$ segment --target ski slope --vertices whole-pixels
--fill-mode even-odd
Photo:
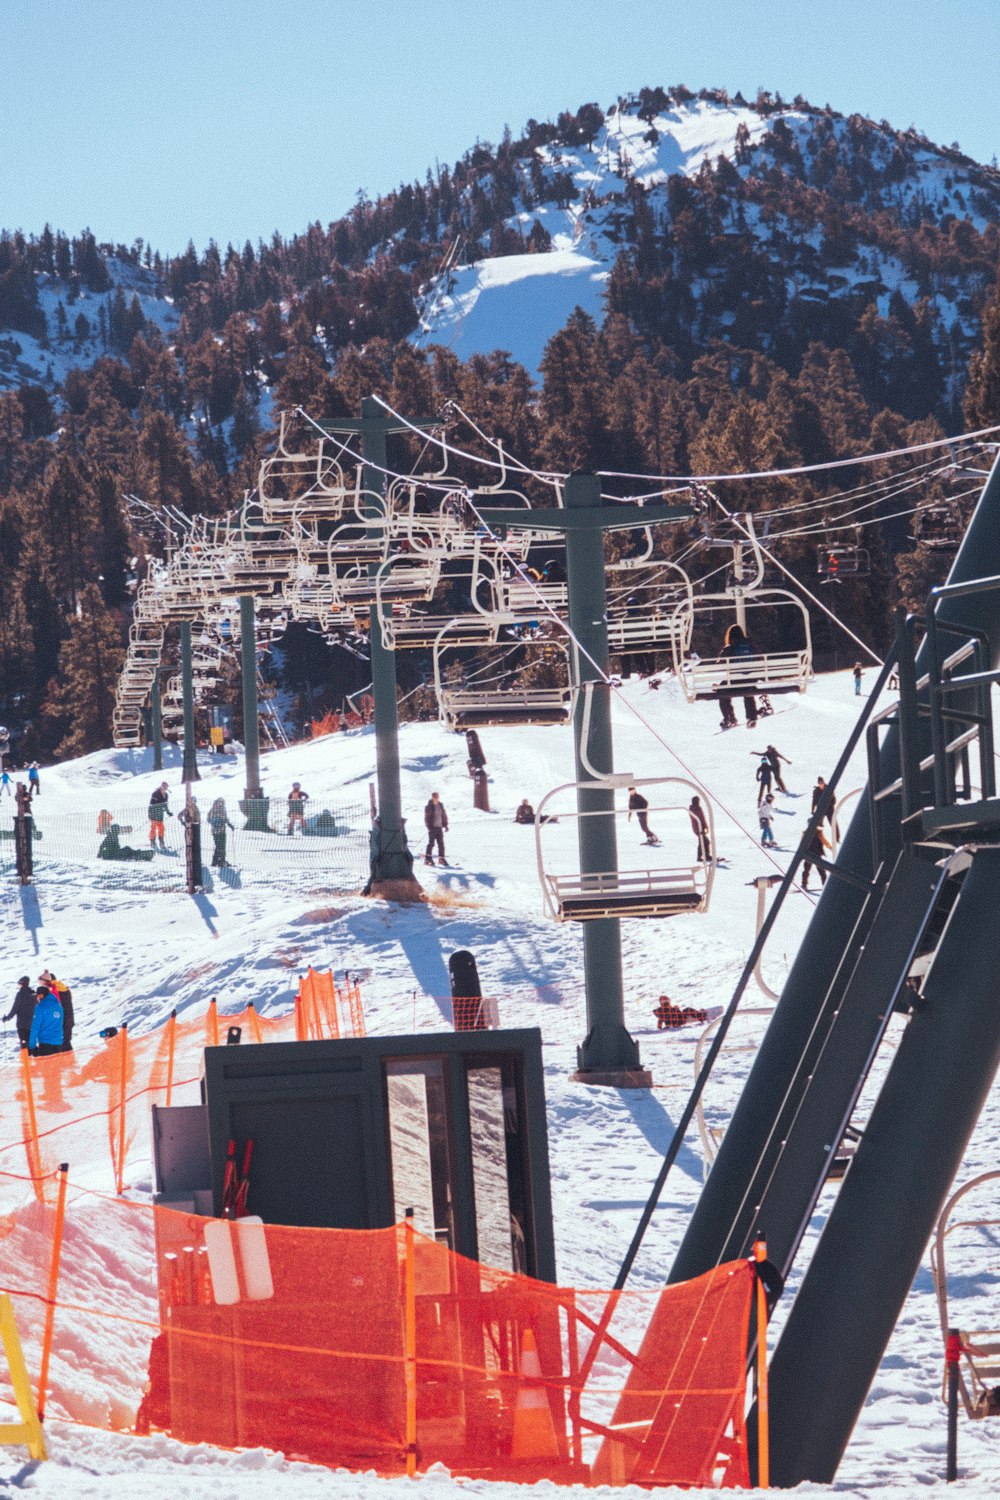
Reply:
[[[513,824],[515,807],[573,779],[569,727],[483,729],[492,813],[474,811],[463,738],[432,724],[404,724],[400,738],[403,802],[427,903],[403,908],[363,899],[352,889],[292,874],[294,853],[276,852],[273,880],[213,885],[202,896],[114,889],[98,860],[52,862],[40,843],[37,884],[23,892],[8,878],[0,887],[0,929],[10,998],[18,975],[50,967],[72,985],[80,1041],[126,1018],[133,1033],[155,1028],[176,1007],[180,1018],[201,1016],[212,994],[224,1013],[253,1001],[266,1015],[290,1008],[298,974],[309,965],[372,971],[362,987],[369,1033],[432,1030],[450,1026],[448,956],[460,947],[476,953],[485,992],[497,997],[502,1026],[539,1025],[543,1034],[558,1275],[565,1285],[610,1286],[692,1083],[698,1026],[657,1034],[651,1010],[663,992],[680,1005],[725,1005],[754,937],[756,895],[746,882],[784,868],[808,817],[811,787],[832,769],[858,710],[849,672],[824,676],[801,698],[775,699],[777,713],[757,726],[720,733],[714,704],[686,705],[673,685],[627,679],[613,709],[617,769],[695,780],[714,801],[720,869],[707,915],[622,924],[627,1020],[655,1082],[650,1092],[585,1087],[569,1080],[585,1030],[580,928],[543,917],[532,828]],[[366,1488],[412,1483],[330,1473],[259,1451],[233,1454],[156,1437],[141,1440],[54,1423],[49,1433],[54,1462],[24,1471],[18,1450],[0,1450],[0,1479],[64,1500],[133,1494],[183,1500],[211,1489],[217,1500],[305,1500],[314,1494],[338,1500]],[[943,1480],[946,1417],[939,1397],[942,1357],[936,1307],[925,1260],[845,1459],[835,1494],[898,1500]],[[101,809],[142,805],[163,776],[149,769],[148,751],[106,751],[44,770],[36,817],[43,828],[71,818],[94,824]],[[374,733],[364,729],[263,755],[264,790],[282,803],[295,779],[318,803],[363,803],[374,774]],[[703,1179],[702,1142],[693,1130],[669,1179],[632,1275],[636,1287],[661,1283]],[[776,797],[778,850],[771,855],[758,844],[753,751],[771,742],[792,762],[784,771],[790,795]],[[618,833],[621,867],[690,862],[693,842],[685,816],[651,818],[664,848],[647,851],[633,822]],[[736,1026],[745,1046],[726,1052],[705,1104],[709,1122],[723,1127],[767,1017],[757,1013]],[[1000,1462],[990,1424],[962,1422],[960,1451],[965,1493],[980,1499],[1000,1489]],[[764,980],[779,990],[813,908],[812,895],[791,896],[763,961]],[[226,797],[232,817],[244,783],[243,763],[203,756],[197,795],[203,813],[216,796]],[[449,811],[448,869],[421,863],[422,809],[434,789]],[[963,1178],[993,1165],[1000,1097],[996,1089],[970,1148]],[[151,1168],[138,1152],[129,1162],[128,1192],[148,1195]],[[440,1470],[418,1480],[428,1494],[454,1496],[456,1483]],[[553,830],[555,858],[567,857],[574,829],[562,822]],[[179,754],[164,773],[180,806]],[[862,754],[841,783],[845,790],[862,784]],[[768,1003],[752,986],[744,1004],[759,1013]],[[13,1031],[6,1030],[3,1052],[13,1056]],[[829,1199],[821,1199],[814,1236]]]

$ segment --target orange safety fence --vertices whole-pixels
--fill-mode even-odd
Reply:
[[[0,1291],[10,1292],[33,1379],[40,1368],[47,1321],[52,1328],[45,1403],[50,1418],[141,1435],[161,1430],[182,1441],[231,1447],[262,1446],[298,1459],[392,1475],[444,1463],[453,1473],[498,1480],[735,1487],[749,1484],[744,1423],[747,1337],[756,1276],[749,1261],[731,1262],[687,1283],[657,1291],[593,1292],[560,1287],[480,1266],[404,1225],[382,1230],[305,1229],[207,1219],[96,1193],[70,1182],[60,1264],[55,1264],[57,1211],[50,1203],[25,1203],[0,1220]]]
[[[364,1037],[366,1032],[359,980],[346,973],[342,984],[338,985],[332,971],[315,971],[311,966],[305,975],[300,977],[296,1004],[298,1012],[298,1037],[303,1040],[342,1037]]]
[[[252,1005],[235,1014],[219,1015],[213,1000],[205,1017],[183,1022],[173,1015],[157,1030],[137,1036],[124,1026],[96,1043],[82,1043],[69,1052],[29,1059],[23,1050],[18,1060],[0,1067],[0,1171],[24,1175],[0,1181],[0,1215],[27,1196],[54,1202],[54,1168],[62,1161],[71,1161],[77,1171],[106,1165],[108,1182],[121,1189],[129,1156],[135,1151],[149,1158],[149,1105],[197,1103],[203,1048],[225,1040],[229,1027],[240,1026],[243,1042],[294,1040],[296,1022],[292,1012],[275,1018],[259,1015]]]

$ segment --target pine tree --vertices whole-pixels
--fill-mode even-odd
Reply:
[[[106,607],[96,584],[87,584],[81,592],[78,611],[59,656],[59,679],[45,706],[44,716],[50,726],[60,734],[55,753],[58,758],[78,756],[110,745],[116,682],[125,656],[120,620],[117,614]]]

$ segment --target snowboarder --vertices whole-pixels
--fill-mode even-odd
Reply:
[[[764,756],[759,763],[755,775],[758,786],[757,804],[759,808],[765,798],[770,792],[773,773],[772,766],[768,757]]]
[[[4,1023],[14,1018],[19,1044],[27,1044],[30,1036],[31,1025],[36,1003],[36,997],[28,976],[24,975],[18,981],[19,986],[10,1010],[3,1018]]]
[[[688,1006],[679,1007],[665,995],[660,997],[653,1013],[657,1021],[657,1029],[678,1029],[689,1023],[695,1022],[704,1024],[711,1018],[708,1010]]]
[[[863,670],[861,662],[855,662],[853,669],[854,691],[856,696],[860,696],[862,688],[862,678]]]
[[[721,657],[728,660],[738,660],[750,657],[754,654],[752,646],[741,626],[733,623],[727,630]],[[735,727],[737,721],[733,708],[731,694],[720,690],[718,700],[722,715],[722,728]],[[744,691],[743,702],[747,727],[752,728],[756,727],[757,715],[757,705],[752,692]]]
[[[639,826],[645,836],[645,844],[652,846],[658,846],[660,841],[650,828],[648,818],[649,802],[633,785],[629,790],[628,813],[628,821],[631,821],[632,813],[635,812]]]
[[[234,826],[228,819],[224,798],[217,797],[209,810],[208,820],[213,838],[212,868],[228,868],[228,862],[226,858],[227,828],[233,830]]]
[[[56,975],[46,968],[39,977],[39,984],[47,985],[57,996],[63,1011],[63,1036],[64,1050],[72,1050],[71,1043],[75,1021],[71,989],[62,981],[57,979]]]
[[[28,769],[29,794],[33,799],[35,795],[40,795],[40,784],[39,769],[37,761],[32,761]]]
[[[173,815],[168,806],[169,794],[168,782],[164,781],[152,794],[148,809],[148,815],[150,824],[149,835],[149,842],[152,847],[158,843],[160,849],[165,851],[164,830],[164,818]]]
[[[301,786],[300,782],[294,782],[287,800],[288,808],[288,821],[287,832],[289,836],[293,835],[295,827],[299,827],[303,835],[305,834],[305,805],[309,798],[309,794]]]
[[[801,885],[803,890],[808,890],[808,884],[810,871],[815,869],[820,881],[821,886],[825,885],[827,873],[820,862],[826,853],[832,847],[819,826],[806,846]]]
[[[697,862],[702,863],[709,863],[712,858],[711,842],[708,819],[699,797],[694,795],[688,808],[692,831],[696,834],[697,844]]]
[[[0,795],[12,796],[11,789],[11,776],[5,768],[0,775]]]
[[[783,793],[788,794],[788,790],[783,780],[780,767],[782,762],[791,765],[790,760],[779,753],[774,746],[769,744],[766,748],[764,753],[770,765],[776,786]]]
[[[444,834],[449,827],[446,809],[440,800],[439,793],[434,791],[424,810],[424,820],[428,835],[428,839],[425,854],[425,863],[431,866],[434,862],[432,851],[436,845],[438,852],[438,863],[443,866],[447,864],[444,843]]]
[[[64,1019],[62,1006],[56,993],[45,984],[40,984],[35,991],[36,1003],[29,1034],[29,1053],[35,1057],[61,1053],[65,1050],[64,1041]]]
[[[524,798],[517,808],[514,819],[515,823],[523,825],[534,824],[535,820],[535,813],[534,809],[526,797]]]
[[[758,816],[761,833],[761,847],[775,847],[775,841],[773,831],[774,809],[774,797],[768,794],[758,808]]]

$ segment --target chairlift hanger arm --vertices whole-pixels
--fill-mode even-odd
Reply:
[[[634,505],[626,504],[576,509],[547,509],[533,508],[529,511],[487,506],[476,507],[483,522],[491,527],[523,528],[546,532],[566,532],[579,529],[622,530],[647,528],[653,525],[688,520],[694,517],[697,511],[691,506]]]
[[[417,418],[406,422],[396,421],[387,416],[380,409],[380,414],[375,416],[366,416],[359,419],[312,419],[318,427],[328,435],[333,436],[344,434],[361,436],[402,433],[412,433],[415,428],[423,432],[429,432],[440,429],[443,424],[441,417],[429,418]]]

